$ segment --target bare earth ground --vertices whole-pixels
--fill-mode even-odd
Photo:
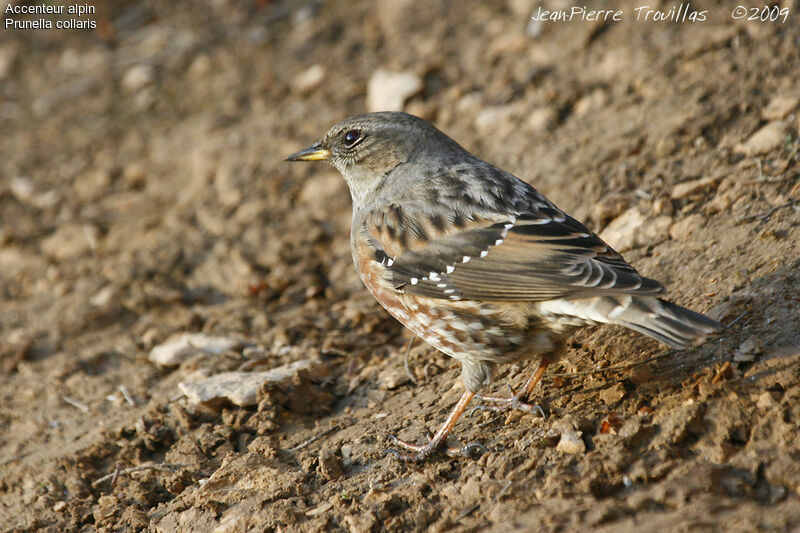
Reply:
[[[800,167],[798,133],[800,37],[795,4],[788,23],[735,22],[717,2],[692,2],[692,8],[708,10],[708,23],[641,23],[629,16],[636,3],[613,2],[629,14],[620,24],[556,23],[525,29],[535,3],[393,1],[300,3],[259,1],[98,3],[98,31],[4,31],[0,36],[0,129],[0,528],[8,530],[299,531],[447,531],[570,530],[780,531],[800,529]],[[723,337],[678,354],[639,335],[609,327],[576,334],[566,360],[545,377],[538,400],[549,416],[479,412],[459,422],[450,443],[480,442],[490,450],[478,458],[405,464],[386,454],[388,434],[419,442],[438,425],[461,392],[456,363],[420,344],[410,352],[411,383],[403,368],[403,347],[409,335],[368,296],[353,270],[349,253],[349,198],[343,180],[328,166],[287,164],[282,157],[311,143],[335,121],[365,110],[366,83],[378,68],[411,72],[423,79],[423,89],[407,101],[406,110],[425,116],[476,154],[520,176],[611,240],[622,225],[624,255],[645,274],[665,281],[674,300],[733,324]],[[260,391],[257,406],[191,405],[176,386],[198,372],[255,371],[310,357],[318,371]],[[176,367],[161,367],[147,360],[150,350],[178,332],[202,332],[241,340],[242,344],[217,356],[194,357]],[[507,366],[494,385],[498,395],[523,382],[526,367]]]

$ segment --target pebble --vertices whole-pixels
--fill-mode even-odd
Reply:
[[[719,178],[713,177],[708,177],[687,181],[679,183],[674,187],[671,193],[671,199],[682,199],[695,194],[717,183]]]
[[[767,153],[780,147],[785,140],[787,130],[787,126],[786,122],[776,121],[768,124],[759,129],[748,139],[743,143],[738,145],[734,148],[734,152],[743,154],[747,156],[752,156]]]
[[[17,49],[13,46],[9,44],[0,47],[0,80],[8,78],[12,71],[18,55]]]
[[[381,69],[376,70],[372,75],[368,83],[367,92],[367,109],[372,112],[379,111],[402,111],[406,100],[421,90],[423,86],[421,78],[412,72],[404,71],[400,72]]]
[[[474,123],[478,131],[484,134],[495,131],[503,125],[506,129],[514,127],[512,121],[510,120],[515,111],[514,107],[509,104],[504,106],[492,106],[483,108],[476,117]]]
[[[318,459],[319,471],[323,478],[329,481],[334,481],[340,478],[343,474],[343,467],[341,459],[334,454],[331,450],[323,450],[320,454]]]
[[[54,189],[43,193],[37,193],[34,184],[30,179],[22,177],[14,177],[9,184],[9,189],[16,199],[22,203],[43,209],[56,205],[61,200],[58,194]]]
[[[139,90],[153,83],[155,79],[155,69],[149,65],[140,65],[131,66],[124,74],[122,80],[122,87],[129,91],[134,92]]]
[[[779,95],[772,98],[766,107],[762,111],[762,117],[767,120],[781,120],[785,118],[793,111],[797,108],[800,103],[800,98],[796,96],[783,95]]]
[[[535,132],[541,132],[549,130],[556,124],[558,117],[557,111],[551,107],[542,107],[534,109],[530,112],[526,121],[529,128]]]
[[[769,391],[764,391],[759,397],[756,404],[757,408],[762,409],[766,409],[775,406],[777,403]]]
[[[200,404],[211,404],[226,400],[238,406],[250,406],[258,404],[258,392],[264,383],[271,382],[278,383],[291,381],[298,371],[311,369],[313,364],[311,360],[303,359],[262,372],[240,372],[236,371],[224,372],[210,377],[200,378],[195,381],[179,382],[178,387],[191,403]]]
[[[206,355],[217,355],[242,345],[241,341],[235,339],[217,336],[211,336],[201,333],[182,333],[172,336],[163,343],[153,348],[148,357],[150,361],[163,366],[176,366],[191,357],[199,354]]]
[[[322,82],[325,76],[325,70],[323,66],[319,64],[315,64],[294,76],[291,83],[293,89],[301,94],[308,94],[317,88]]]
[[[192,60],[188,70],[188,75],[190,79],[198,81],[203,79],[212,72],[213,68],[211,59],[206,54],[200,54]]]
[[[573,109],[575,116],[580,117],[603,108],[608,103],[608,97],[606,93],[603,89],[595,89],[595,90],[579,99],[575,104]]]
[[[646,245],[655,245],[667,240],[669,236],[669,228],[672,223],[672,217],[664,215],[653,217],[645,217],[637,207],[632,207],[613,220],[606,227],[600,234],[601,238],[619,252],[622,252]]]
[[[705,218],[698,214],[692,214],[674,222],[669,229],[670,238],[674,240],[680,240],[685,238],[697,229],[703,226],[705,222]]]
[[[736,362],[749,362],[755,360],[756,356],[763,353],[763,345],[760,340],[754,337],[751,337],[742,343],[734,354],[733,361]]]
[[[396,388],[409,382],[409,379],[404,370],[398,368],[392,367],[384,370],[378,375],[377,380],[379,389],[384,390],[391,390]]]
[[[57,261],[61,262],[77,258],[84,255],[92,250],[96,245],[97,237],[99,232],[97,228],[91,225],[85,225],[70,223],[61,226],[52,234],[41,241],[41,248],[44,254]]]
[[[557,450],[563,453],[572,454],[584,453],[587,447],[581,437],[582,432],[575,430],[567,430],[561,433],[560,439],[556,447]]]
[[[118,296],[117,291],[113,285],[108,285],[99,291],[89,299],[90,304],[99,308],[107,308]]]

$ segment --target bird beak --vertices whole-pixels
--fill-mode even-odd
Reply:
[[[318,142],[307,148],[292,154],[285,158],[288,161],[323,161],[328,160],[331,154],[329,150],[322,147],[321,143]]]

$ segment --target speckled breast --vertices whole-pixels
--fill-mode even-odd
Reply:
[[[362,242],[352,248],[356,269],[365,285],[374,298],[394,317],[420,338],[444,353],[460,361],[484,361],[503,363],[526,359],[552,350],[554,343],[547,331],[539,327],[538,320],[531,316],[527,305],[510,303],[439,300],[396,291],[388,282],[384,267],[374,259],[368,247]]]

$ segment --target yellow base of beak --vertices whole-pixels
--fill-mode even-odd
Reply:
[[[321,161],[328,160],[331,154],[329,150],[321,147],[319,143],[317,143],[305,149],[290,155],[285,159],[288,161]]]

